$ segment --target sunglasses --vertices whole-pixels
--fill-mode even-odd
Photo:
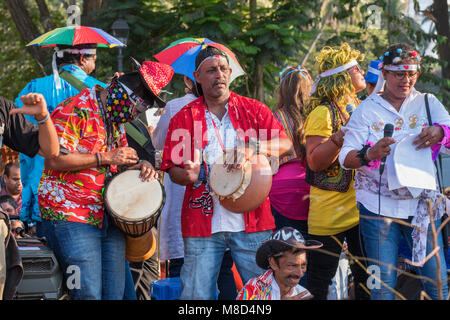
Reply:
[[[401,80],[408,76],[408,79],[414,79],[418,76],[418,72],[416,71],[393,71],[387,70],[387,72],[393,75],[397,80]]]
[[[349,72],[353,72],[357,71],[362,74],[363,74],[363,71],[359,65],[358,64],[348,69]]]

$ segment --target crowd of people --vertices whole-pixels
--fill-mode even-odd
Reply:
[[[126,233],[114,222],[105,203],[104,190],[113,177],[127,169],[137,169],[142,181],[159,180],[164,185],[165,203],[157,223],[159,260],[168,262],[164,276],[181,278],[181,300],[226,300],[327,300],[340,268],[343,255],[349,262],[353,300],[393,300],[401,297],[396,288],[400,241],[405,241],[410,251],[410,262],[422,278],[423,290],[430,299],[448,299],[448,275],[444,248],[448,239],[443,238],[440,228],[446,209],[446,200],[436,178],[433,161],[450,147],[450,114],[434,95],[418,92],[414,86],[420,75],[421,56],[411,45],[403,43],[392,45],[364,72],[359,63],[365,59],[363,53],[344,43],[339,46],[322,48],[315,59],[315,69],[310,71],[301,65],[288,66],[280,72],[276,106],[271,109],[260,101],[239,95],[229,89],[232,70],[226,53],[212,46],[205,46],[197,55],[192,76],[184,76],[185,95],[164,103],[160,93],[172,80],[174,70],[166,64],[151,61],[133,62],[136,70],[128,73],[117,73],[105,84],[90,76],[96,64],[96,46],[57,46],[57,75],[32,80],[19,94],[14,103],[1,97],[0,122],[4,127],[2,138],[4,144],[20,152],[20,163],[6,163],[0,195],[0,298],[12,299],[21,275],[13,275],[7,271],[21,263],[16,241],[25,230],[38,237],[45,237],[63,271],[75,264],[80,270],[80,286],[68,289],[71,299],[149,299],[150,283],[162,276],[156,253],[147,259],[148,265],[137,265],[126,259]],[[145,133],[153,148],[163,153],[160,165],[132,146],[126,125],[139,119],[149,108],[165,108],[158,124]],[[431,165],[434,187],[421,187],[399,182],[401,175],[394,163],[400,156]],[[226,190],[236,173],[243,175],[238,197],[227,202],[236,190],[222,196],[213,184],[213,176]],[[237,199],[250,190],[255,193],[248,202],[263,198],[250,209],[240,211]],[[262,156],[270,160],[270,173],[264,173],[253,161]],[[267,179],[256,180],[264,174],[271,176],[267,194],[262,195]],[[411,149],[399,148],[400,143],[413,136]],[[261,182],[255,189],[253,179]]]

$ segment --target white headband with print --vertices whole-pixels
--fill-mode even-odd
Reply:
[[[352,67],[358,65],[358,62],[355,60],[351,60],[351,61],[344,65],[328,70],[325,71],[318,75],[315,79],[313,85],[311,89],[310,95],[314,93],[317,89],[318,84],[321,78],[327,77],[341,72],[351,68]]]

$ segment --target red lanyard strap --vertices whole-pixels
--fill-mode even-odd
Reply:
[[[207,110],[209,114],[215,130],[216,135],[218,139],[220,145],[223,151],[223,153],[225,153],[225,149],[224,144],[219,131],[216,125],[211,113],[207,106]]]

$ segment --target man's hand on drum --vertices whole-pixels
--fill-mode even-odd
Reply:
[[[146,181],[148,182],[153,179],[158,179],[158,173],[154,168],[151,163],[145,160],[141,160],[139,163],[132,166],[127,169],[140,169],[140,177],[143,182]]]
[[[127,147],[120,147],[115,149],[101,154],[101,164],[109,164],[121,166],[122,165],[126,165],[128,166],[138,164],[139,160],[137,153],[133,148]]]
[[[224,165],[224,167],[227,167],[227,171],[229,172],[233,170],[237,170],[241,168],[245,161],[250,158],[253,154],[254,153],[253,149],[240,146],[242,147],[238,147],[231,150],[227,150],[225,154]]]

